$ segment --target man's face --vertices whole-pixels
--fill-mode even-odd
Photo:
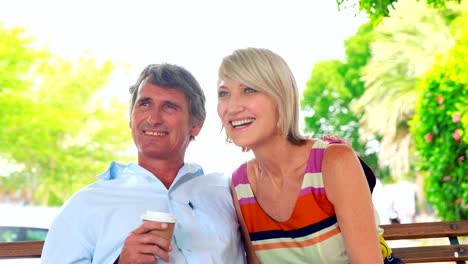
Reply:
[[[191,136],[195,137],[200,133],[203,122],[192,123],[190,119],[188,100],[183,92],[170,88],[161,87],[144,81],[140,87],[129,123],[132,132],[132,136],[138,151],[139,162],[154,159],[179,161],[183,161],[186,149],[189,143]]]

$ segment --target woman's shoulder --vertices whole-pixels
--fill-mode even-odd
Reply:
[[[329,143],[326,147],[324,153],[324,157],[331,157],[333,161],[338,161],[342,159],[346,159],[353,158],[357,155],[356,154],[352,148],[346,144],[340,143]]]
[[[247,172],[247,163],[249,162],[243,162],[238,168],[233,171],[231,179],[232,183],[234,187],[240,184],[243,184],[248,183]]]
[[[362,168],[358,158],[356,154],[351,147],[345,144],[332,144],[324,150],[323,161],[323,167],[324,178],[332,179],[330,181],[342,181],[349,182],[355,179],[361,177],[353,177],[353,175],[357,175],[362,173]]]

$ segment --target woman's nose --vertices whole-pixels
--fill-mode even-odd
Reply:
[[[229,99],[228,104],[228,108],[226,109],[230,112],[239,112],[243,110],[244,108],[244,104],[243,99],[238,96],[233,96]]]

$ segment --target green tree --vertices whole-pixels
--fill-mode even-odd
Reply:
[[[381,146],[379,152],[379,164],[388,164],[393,178],[400,179],[411,176],[411,165],[414,160],[411,150],[412,141],[407,122],[413,116],[416,99],[420,93],[416,88],[416,84],[420,76],[430,69],[434,62],[435,55],[447,52],[453,42],[453,38],[450,33],[450,24],[460,11],[449,9],[443,12],[427,8],[425,4],[414,0],[400,0],[398,8],[390,13],[390,17],[386,18],[375,29],[375,40],[371,45],[373,55],[362,72],[366,89],[363,95],[352,106],[353,111],[358,114],[363,113],[360,123],[362,130],[361,137],[363,141],[371,135],[377,134],[382,137]]]
[[[315,137],[320,137],[326,134],[335,134],[353,142],[353,148],[357,151],[361,153],[362,157],[370,166],[379,171],[377,173],[382,179],[388,174],[385,169],[380,169],[377,164],[376,147],[359,143],[359,117],[350,110],[349,105],[364,92],[364,85],[360,78],[361,70],[366,64],[371,55],[369,46],[373,39],[373,23],[366,23],[359,28],[356,34],[345,41],[345,63],[338,60],[322,61],[315,64],[310,78],[304,91],[301,103],[302,108],[307,114],[305,118],[306,128],[306,132],[312,132]],[[378,139],[376,139],[375,143],[378,143]]]
[[[395,9],[398,3],[398,0],[336,0],[339,9],[358,9],[359,11],[363,11],[370,16],[373,21],[379,21],[383,18],[389,16],[391,10]],[[453,2],[457,3],[461,3],[461,0],[426,0],[427,7],[442,9],[446,7],[449,3]]]
[[[98,62],[93,58],[82,59],[78,62],[66,61],[43,48],[38,48],[33,39],[24,29],[18,28],[8,29],[0,24],[0,128],[0,162],[6,164],[0,175],[0,192],[13,194],[19,192],[28,197],[29,202],[37,204],[59,205],[78,189],[95,180],[95,175],[104,169],[110,160],[118,157],[123,161],[129,160],[127,152],[121,151],[130,149],[131,143],[128,125],[125,119],[126,105],[110,97],[108,106],[99,102],[96,92],[109,82],[116,65],[109,60]]]
[[[424,186],[427,198],[435,207],[439,216],[446,221],[468,219],[468,117],[468,65],[465,60],[468,56],[468,13],[455,21],[454,37],[456,36],[454,45],[446,56],[439,58],[433,69],[427,73],[418,85],[421,95],[418,99],[415,115],[410,123],[418,158],[418,169],[424,178]]]

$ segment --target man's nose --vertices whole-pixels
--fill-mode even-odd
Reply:
[[[150,125],[156,125],[161,123],[162,121],[162,119],[161,114],[159,110],[155,109],[148,114],[147,121]]]

